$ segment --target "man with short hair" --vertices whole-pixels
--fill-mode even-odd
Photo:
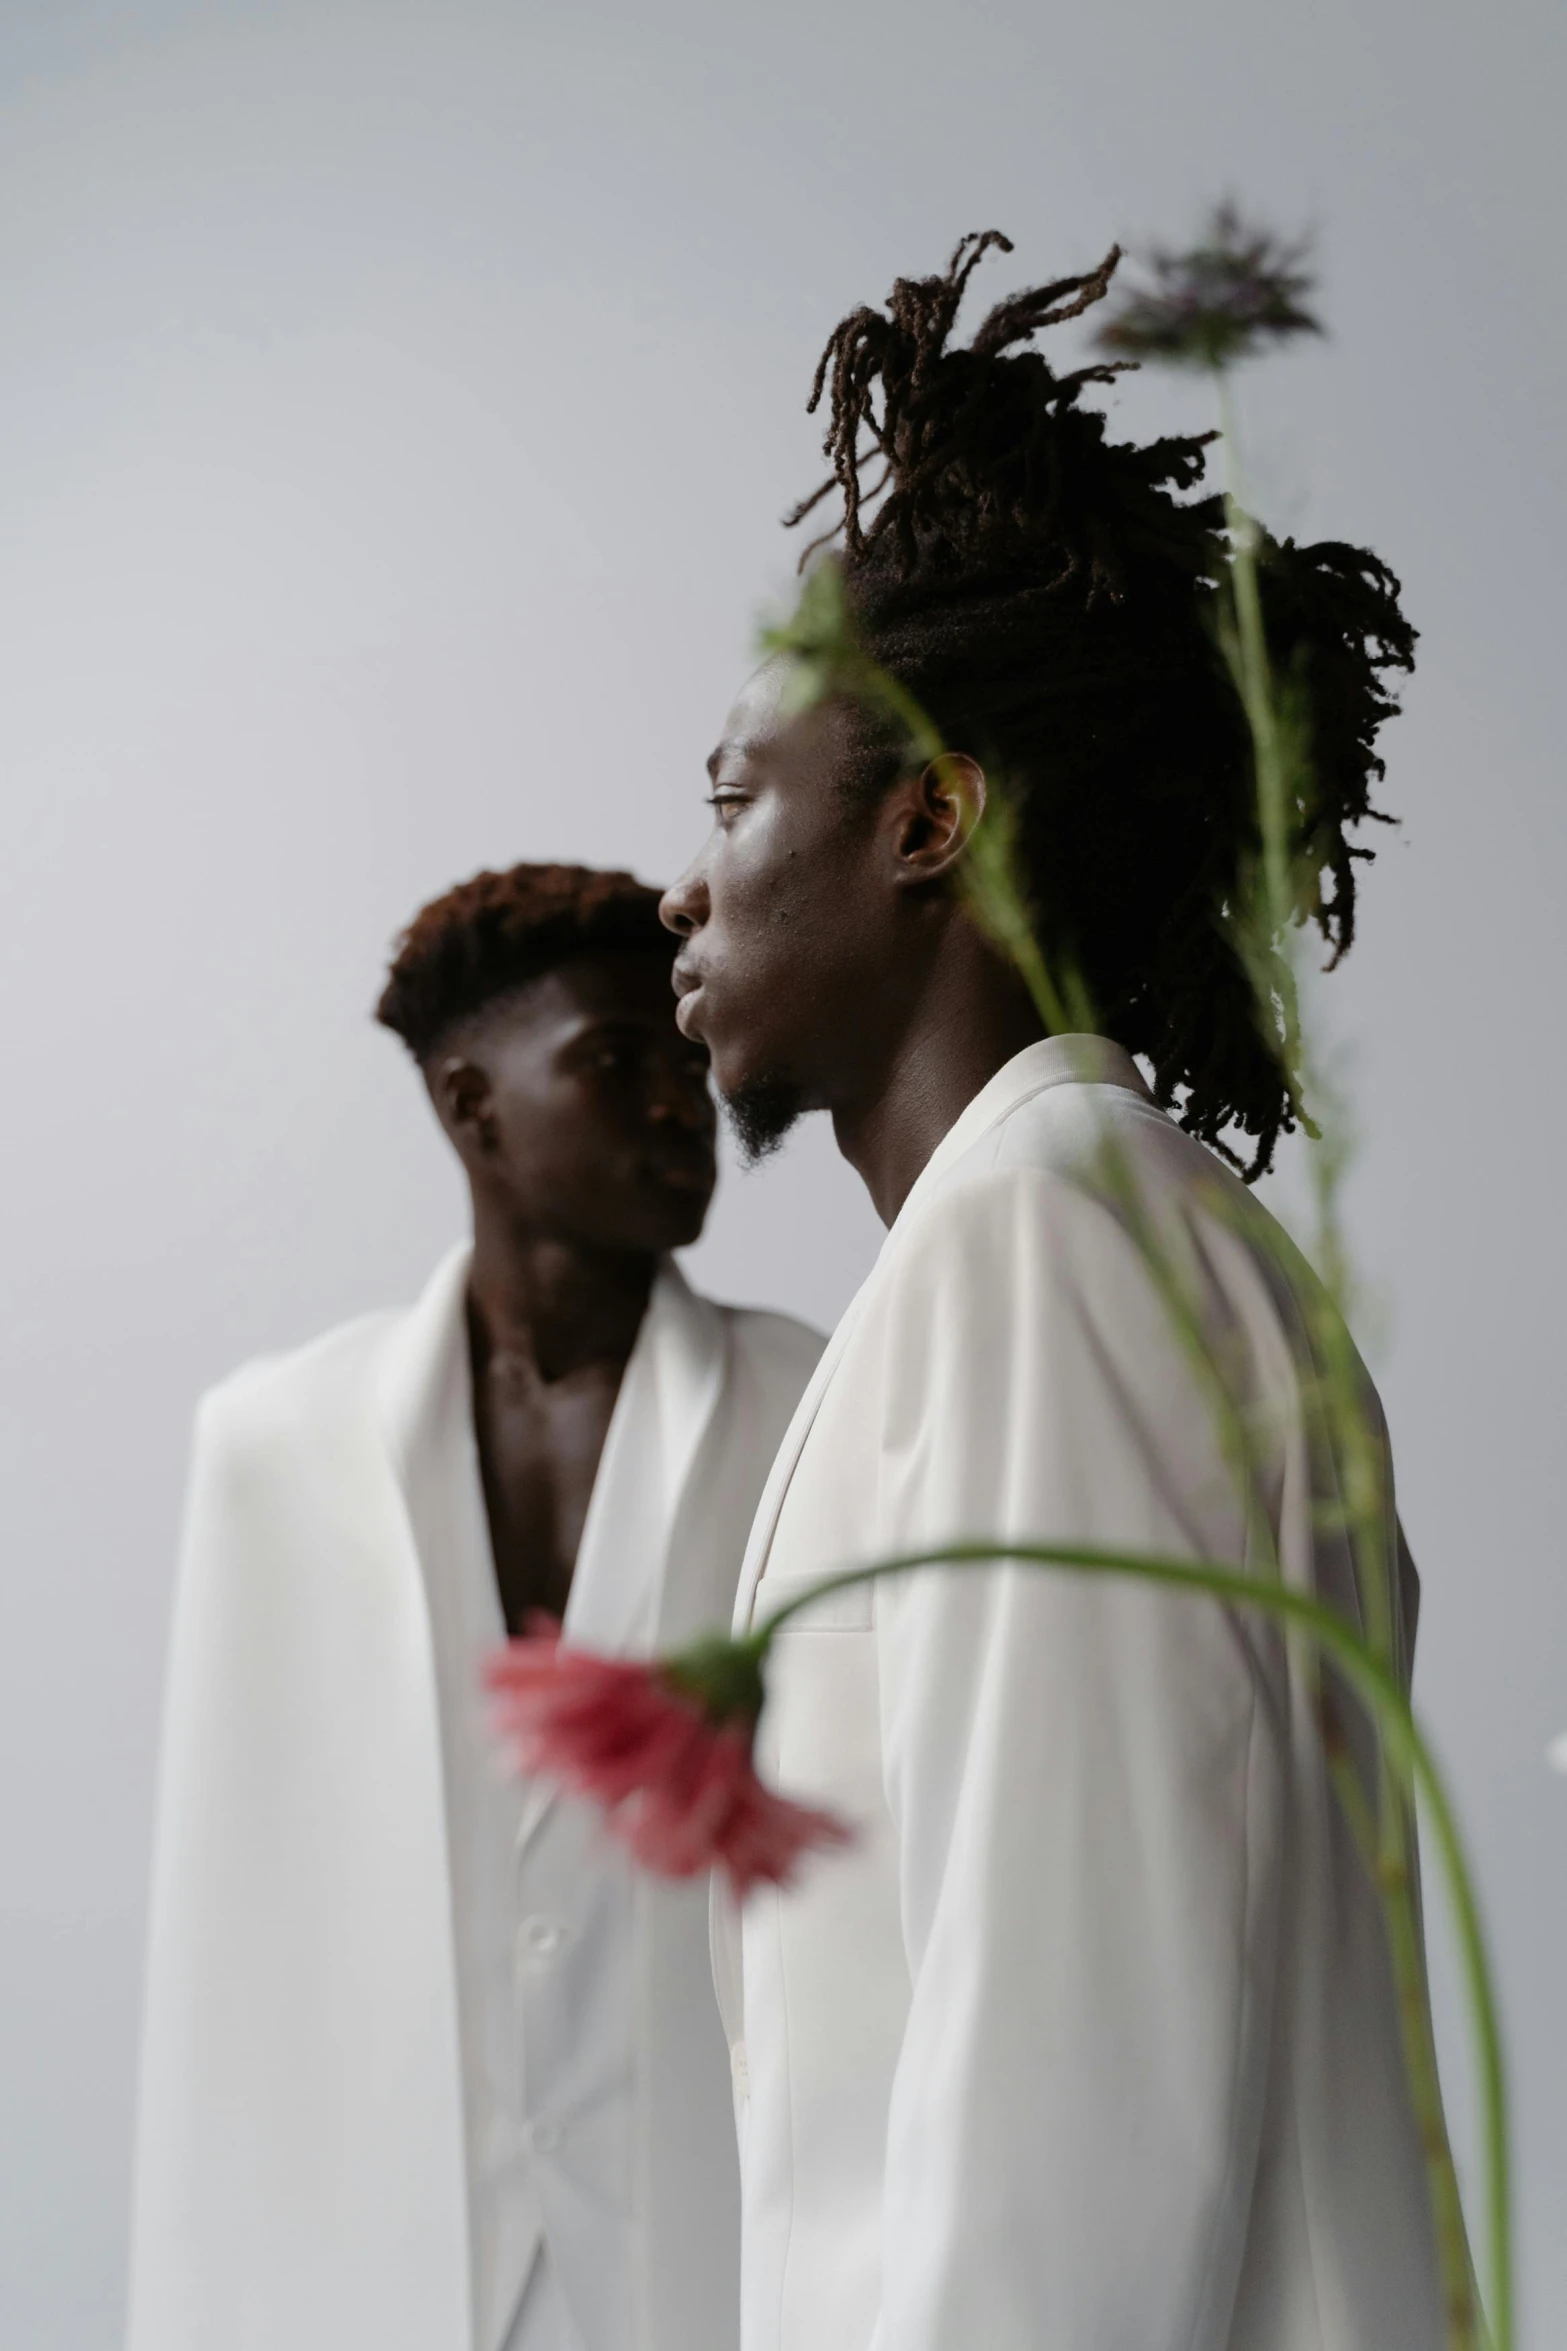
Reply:
[[[408,1044],[471,1189],[473,1229],[411,1309],[373,1315],[234,1374],[201,1405],[172,1642],[152,1906],[132,2269],[130,2351],[733,2351],[737,2309],[736,2182],[727,2057],[711,1991],[705,1888],[641,1881],[583,1808],[499,1768],[480,1688],[484,1661],[539,1610],[563,1618],[568,1641],[644,1654],[728,1614],[756,1496],[820,1346],[798,1322],[714,1305],[689,1290],[669,1254],[699,1237],[716,1175],[706,1052],[677,1033],[656,893],[623,874],[525,866],[479,876],[422,910],[400,943],[378,1014]]]
[[[802,709],[799,674],[774,661],[742,691],[711,762],[712,837],[667,900],[683,1031],[709,1045],[716,1082],[757,1151],[821,1108],[890,1230],[876,1266],[833,1337],[768,1483],[743,1574],[736,1630],[764,1621],[828,1570],[983,1538],[1213,1560],[1308,1590],[1355,1622],[1369,1609],[1369,1566],[1307,1416],[1322,1300],[1281,1235],[1204,1142],[1259,1173],[1294,1108],[1231,923],[1257,843],[1249,743],[1213,626],[1224,512],[1192,487],[1201,443],[1112,444],[1083,386],[1019,344],[1103,294],[1110,267],[1008,298],[961,349],[948,339],[968,275],[993,235],[838,327],[817,374],[841,512],[838,585],[855,641],[831,673],[859,685]],[[1446,2339],[1433,2228],[1377,1891],[1327,1777],[1317,1679],[1265,1615],[1142,1583],[986,1564],[840,1587],[777,1637],[757,1754],[786,1793],[849,1818],[857,1850],[716,1919],[715,1956],[742,2111],[742,2351],[1434,2351]],[[1291,848],[1315,870],[1306,899],[1332,948],[1348,946],[1388,665],[1409,663],[1396,583],[1372,555],[1336,545],[1268,550],[1263,576],[1274,653],[1311,688],[1316,794]],[[1095,1006],[1094,1035],[1049,1034],[1027,987],[969,914],[958,880],[999,781],[1015,812],[1018,873],[1044,952]],[[1153,1232],[1257,1460],[1242,1482],[1142,1239]],[[1398,1558],[1391,1463],[1368,1381],[1365,1430],[1386,1555]],[[1407,1572],[1385,1597],[1389,1661],[1408,1672],[1415,1590]],[[1342,1705],[1354,1768],[1376,1785],[1362,1718]]]

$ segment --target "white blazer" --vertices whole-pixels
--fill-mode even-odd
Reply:
[[[1379,1909],[1326,1783],[1311,1695],[1286,1642],[1259,1617],[1136,1584],[990,1566],[932,1572],[839,1594],[779,1636],[759,1756],[788,1793],[846,1811],[860,1831],[857,1851],[820,1858],[798,1891],[715,1908],[715,1963],[742,2097],[742,2351],[1435,2351],[1444,2340],[1423,2171],[1408,2107]],[[1305,1348],[1296,1290],[1197,1197],[1234,1180],[1155,1107],[1128,1056],[1101,1039],[1036,1044],[1005,1066],[962,1115],[921,1176],[804,1398],[760,1506],[737,1607],[742,1626],[826,1568],[986,1531],[1257,1562],[1259,1540],[1219,1454],[1205,1404],[1136,1248],[1094,1188],[1093,1153],[1106,1130],[1127,1154],[1198,1285],[1210,1333],[1229,1353],[1265,1446],[1272,1537],[1286,1577],[1357,1614],[1354,1559],[1318,1505],[1327,1468],[1309,1459],[1296,1381]],[[1401,1641],[1412,1632],[1412,1574],[1400,1598]]]
[[[489,2351],[475,2346],[460,2025],[439,1714],[426,1580],[441,1563],[420,1558],[409,1503],[427,1469],[439,1387],[462,1317],[468,1253],[454,1253],[412,1310],[368,1316],[293,1354],[246,1367],[202,1401],[197,1429],[168,1680],[152,1895],[132,2242],[129,2351]],[[720,1308],[694,1295],[672,1265],[661,1271],[612,1418],[577,1571],[592,1604],[573,1610],[573,1638],[608,1650],[678,1641],[730,1611],[748,1523],[769,1462],[821,1346],[814,1334],[781,1317]],[[602,2224],[591,2199],[540,2176],[552,2259],[586,2351],[733,2351],[736,2199],[728,2065],[708,1970],[705,1890],[642,1883],[635,1916],[634,2327],[630,2343],[606,2332]],[[529,2093],[549,2052],[529,2050]]]

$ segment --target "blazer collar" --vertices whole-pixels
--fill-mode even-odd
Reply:
[[[970,1101],[933,1152],[889,1229],[889,1237],[913,1220],[926,1201],[969,1150],[1027,1100],[1064,1083],[1110,1084],[1139,1094],[1151,1102],[1154,1098],[1130,1054],[1110,1038],[1087,1033],[1045,1037],[1025,1048],[1003,1065]]]
[[[658,1645],[672,1532],[696,1456],[722,1390],[727,1358],[726,1326],[721,1311],[692,1291],[672,1261],[665,1260],[657,1274],[641,1329],[621,1382],[584,1525],[563,1631],[571,1642],[610,1653],[649,1654]]]
[[[722,1392],[728,1359],[727,1324],[720,1310],[691,1291],[672,1261],[662,1263],[617,1397],[585,1520],[563,1626],[566,1640],[610,1654],[649,1655],[659,1644],[673,1528],[695,1459]],[[417,1302],[390,1332],[378,1367],[376,1413],[390,1466],[406,1504],[412,1504],[424,1477],[441,1473],[433,1454],[459,1405],[472,1419],[465,1308],[472,1247],[465,1243],[444,1257]],[[530,1785],[516,1836],[519,1855],[554,1808],[556,1791],[549,1781]],[[443,1563],[424,1558],[426,1577]],[[424,1514],[411,1507],[415,1530]]]
[[[564,1625],[569,1639],[611,1652],[650,1650],[657,1643],[670,1538],[701,1442],[721,1395],[727,1364],[727,1327],[720,1309],[693,1292],[671,1259],[657,1271],[648,1306],[616,1399],[583,1530]],[[381,1429],[398,1481],[406,1492],[440,1418],[450,1379],[466,1376],[465,1304],[472,1246],[464,1242],[444,1257],[418,1300],[389,1335],[378,1372],[377,1405]]]
[[[466,1339],[466,1293],[472,1253],[471,1243],[466,1241],[447,1251],[412,1308],[394,1323],[382,1352],[376,1384],[376,1407],[382,1433],[400,1483],[406,1487],[420,1442],[428,1437],[445,1381],[453,1377]]]
[[[986,1134],[1036,1095],[1066,1082],[1112,1084],[1154,1099],[1130,1055],[1115,1041],[1087,1033],[1042,1038],[1010,1059],[971,1100],[942,1139],[904,1201],[869,1274],[836,1326],[781,1445],[759,1504],[742,1568],[733,1621],[737,1635],[750,1628],[756,1594],[793,1473],[852,1331],[899,1243],[947,1176]]]

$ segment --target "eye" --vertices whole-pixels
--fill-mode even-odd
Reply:
[[[750,796],[735,786],[718,786],[707,798],[707,804],[713,809],[716,822],[721,825],[729,823],[738,809],[747,803]]]

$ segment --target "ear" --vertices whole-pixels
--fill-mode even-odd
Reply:
[[[980,763],[965,753],[943,753],[889,796],[893,820],[892,845],[901,884],[926,885],[947,875],[960,859],[986,806],[986,779]]]
[[[427,1072],[427,1082],[441,1123],[460,1150],[489,1152],[499,1138],[489,1077],[479,1064],[462,1055],[450,1055],[437,1063]]]

